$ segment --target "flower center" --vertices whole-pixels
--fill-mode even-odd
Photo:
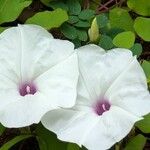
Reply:
[[[101,115],[105,112],[109,110],[111,106],[108,100],[102,99],[98,101],[97,101],[94,107],[94,112],[98,115],[100,116]]]
[[[23,96],[30,94],[34,95],[37,91],[37,90],[36,86],[32,83],[24,83],[20,85],[19,90],[20,95]]]

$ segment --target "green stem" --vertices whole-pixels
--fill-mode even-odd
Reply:
[[[120,145],[118,144],[115,145],[115,150],[120,150]]]
[[[31,134],[31,132],[30,127],[26,127],[18,129],[20,130],[21,134]]]

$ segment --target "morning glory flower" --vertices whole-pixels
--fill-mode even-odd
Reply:
[[[72,107],[75,103],[76,97],[76,87],[78,80],[78,64],[77,55],[74,50],[74,46],[71,42],[64,40],[54,39],[51,34],[41,27],[34,25],[18,25],[20,26],[8,29],[1,34],[0,35],[0,121],[4,126],[9,127],[21,127],[30,125],[34,123],[38,123],[43,115],[48,111],[54,109],[61,107],[66,108]]]
[[[147,89],[147,85],[146,80],[144,73],[139,64],[136,58],[132,56],[132,54],[129,50],[120,48],[111,50],[107,52],[95,45],[88,45],[77,49],[79,62],[79,71],[80,73],[78,87],[78,92],[77,101],[74,107],[67,109],[60,109],[49,112],[42,118],[42,122],[45,127],[50,130],[56,133],[58,138],[61,140],[76,143],[80,146],[84,146],[90,150],[104,150],[108,149],[112,146],[117,142],[124,138],[131,130],[135,122],[142,119],[142,116],[150,112],[150,95]]]

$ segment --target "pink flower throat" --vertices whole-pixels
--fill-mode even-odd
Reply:
[[[34,95],[37,91],[37,90],[36,86],[32,83],[24,83],[20,84],[19,88],[19,92],[21,96],[24,96],[30,94]]]
[[[111,106],[108,100],[102,99],[100,100],[98,100],[94,106],[94,112],[98,115],[100,116],[101,115],[105,112],[109,110]]]

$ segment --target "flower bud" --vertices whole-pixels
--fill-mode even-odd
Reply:
[[[96,17],[95,17],[92,22],[91,28],[88,30],[88,34],[89,36],[90,42],[96,43],[98,40],[100,35],[99,32],[99,28],[97,22]]]

